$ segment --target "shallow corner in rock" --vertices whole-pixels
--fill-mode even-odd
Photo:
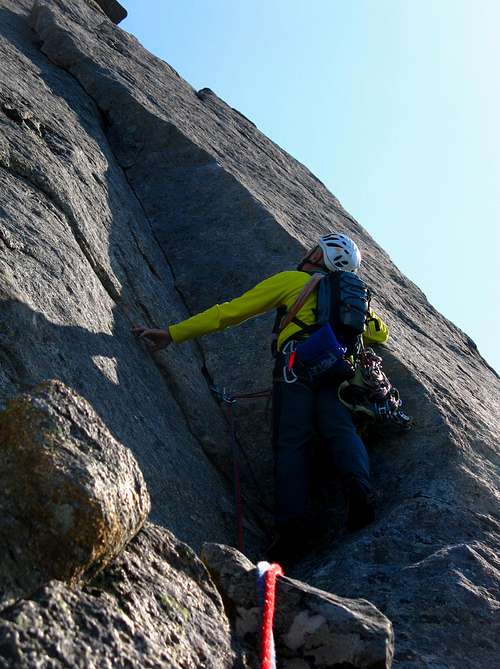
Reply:
[[[394,636],[391,622],[373,605],[366,600],[342,598],[283,576],[277,579],[276,594],[275,640],[277,653],[283,667],[290,669],[325,669],[329,667],[346,666],[356,669],[390,669],[394,653]],[[253,564],[235,549],[218,544],[205,544],[200,555],[220,591],[237,638],[244,647],[257,649],[259,644],[261,610],[257,592],[256,570]]]
[[[150,499],[141,471],[131,452],[116,441],[88,402],[60,381],[53,380],[42,383],[11,400],[0,416],[0,541],[3,548],[2,566],[0,570],[0,593],[3,599],[24,594],[53,578],[75,584],[92,576],[115,556],[142,526],[150,510]]]

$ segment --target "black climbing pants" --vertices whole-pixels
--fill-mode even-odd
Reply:
[[[333,383],[317,386],[298,380],[293,383],[286,383],[275,373],[273,392],[273,439],[275,463],[275,486],[276,524],[278,528],[289,526],[304,519],[309,492],[309,457],[311,440],[315,434],[319,436],[329,469],[339,477],[347,493],[353,482],[369,494],[371,490],[369,460],[366,449],[357,432],[350,413],[338,399],[337,385]]]

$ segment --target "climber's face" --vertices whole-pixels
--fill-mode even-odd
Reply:
[[[299,264],[298,269],[300,270],[309,266],[323,266],[323,253],[319,246],[317,246],[312,249],[304,256]]]
[[[314,264],[323,264],[323,251],[319,248],[321,247],[317,246],[310,252],[309,257],[309,262],[313,263]]]

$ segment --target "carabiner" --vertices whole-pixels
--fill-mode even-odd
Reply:
[[[285,363],[283,367],[283,378],[286,384],[291,384],[298,380],[298,376],[294,373],[293,367],[295,359],[296,347],[296,343],[294,340],[290,340],[290,341],[286,343],[281,352],[281,353],[285,355]]]

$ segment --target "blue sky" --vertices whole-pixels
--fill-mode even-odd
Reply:
[[[401,270],[421,288],[435,307],[471,336],[490,365],[500,371],[500,352],[495,340],[500,328],[500,76],[500,41],[498,35],[500,4],[495,0],[227,0],[190,0],[180,3],[157,0],[120,0],[130,15],[120,26],[135,35],[148,49],[169,63],[196,89],[208,87],[256,123],[260,130],[313,171],[388,253]]]

